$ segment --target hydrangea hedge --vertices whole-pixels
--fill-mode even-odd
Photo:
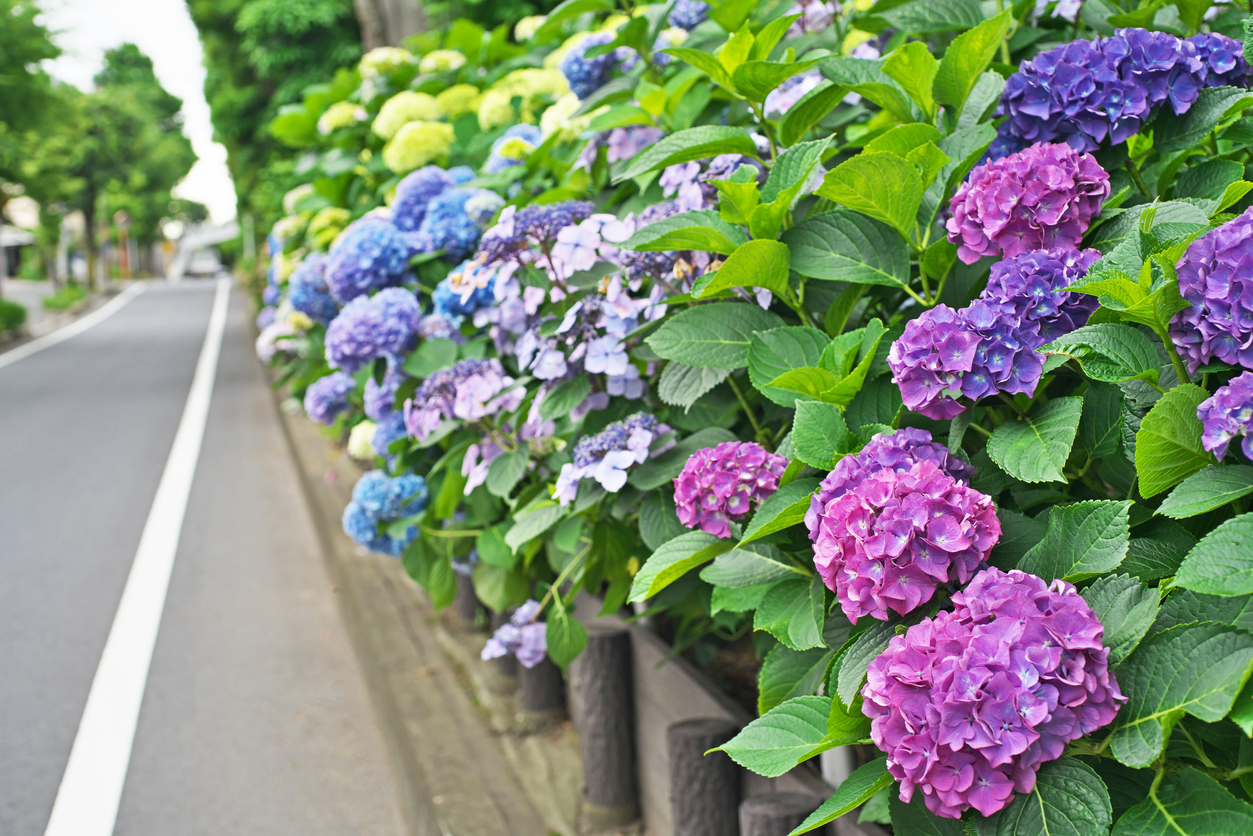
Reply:
[[[284,113],[272,126],[307,177],[270,235],[271,266],[257,349],[319,421],[369,467],[344,515],[344,530],[364,547],[398,556],[439,607],[451,602],[462,571],[491,610],[514,613],[483,653],[568,665],[587,641],[573,602],[664,617],[681,646],[754,636],[759,717],[724,747],[734,760],[773,777],[832,747],[870,742],[884,754],[860,767],[796,832],[806,832],[863,804],[900,834],[1228,834],[1253,832],[1253,525],[1253,179],[1245,180],[1253,144],[1246,8],[1234,3],[917,0],[625,4],[569,0],[551,14],[487,32],[463,20],[404,49],[375,50]]]

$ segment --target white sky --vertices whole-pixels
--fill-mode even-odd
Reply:
[[[213,141],[209,108],[203,94],[204,77],[201,45],[183,0],[43,0],[43,24],[54,33],[54,40],[63,51],[62,57],[46,64],[47,71],[56,78],[90,91],[93,78],[102,66],[104,51],[125,42],[134,43],[153,60],[155,72],[164,88],[183,100],[184,130],[200,158],[183,182],[174,189],[175,195],[207,204],[213,221],[221,224],[235,216],[235,192],[226,164],[226,148]]]

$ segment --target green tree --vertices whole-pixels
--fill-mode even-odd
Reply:
[[[21,182],[17,172],[23,157],[23,138],[27,132],[41,127],[50,116],[49,109],[55,98],[52,81],[39,65],[42,61],[56,57],[61,52],[51,41],[48,31],[39,21],[40,8],[28,0],[0,0],[0,104],[0,177],[0,181]],[[0,191],[0,210],[6,199],[5,191]]]

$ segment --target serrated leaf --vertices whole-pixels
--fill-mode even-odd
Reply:
[[[415,351],[408,356],[403,363],[403,367],[406,372],[414,377],[423,378],[428,377],[435,372],[453,365],[456,361],[458,355],[457,344],[449,339],[431,339],[422,341]]]
[[[870,735],[870,720],[865,715],[862,709],[862,699],[859,693],[847,708],[839,699],[831,699],[830,710],[827,719],[827,733],[814,749],[809,753],[809,757],[839,746],[843,746],[865,741]]]
[[[514,525],[505,535],[505,543],[516,552],[521,546],[544,533],[565,515],[565,511],[560,505],[555,504],[538,507],[527,514],[517,518]]]
[[[985,20],[979,0],[914,0],[882,12],[878,15],[903,31],[921,34],[944,31],[969,29],[977,26]]]
[[[815,66],[820,59],[810,59],[801,61],[775,62],[760,60],[750,60],[736,67],[731,76],[735,90],[751,101],[761,102],[784,81]]]
[[[628,484],[640,490],[650,490],[663,486],[680,473],[688,458],[698,450],[736,439],[734,434],[722,427],[706,427],[687,437],[665,452],[655,456],[637,467],[628,477]]]
[[[1204,536],[1188,554],[1179,568],[1173,585],[1201,593],[1229,597],[1253,593],[1253,514],[1243,514],[1226,521]]]
[[[804,399],[817,400],[823,399],[825,393],[836,386],[840,379],[832,372],[824,368],[808,366],[785,372],[768,384],[771,388],[784,390],[794,393]]]
[[[895,629],[893,625],[875,620],[869,627],[852,639],[841,655],[839,671],[836,677],[836,696],[846,705],[850,705],[866,680],[868,665],[886,649],[891,637],[895,635]]]
[[[646,343],[661,357],[694,366],[724,369],[736,369],[746,366],[749,347],[753,333],[779,327],[784,324],[780,317],[753,304],[732,302],[722,302],[690,308],[663,322],[656,332],[646,339]]]
[[[879,758],[861,766],[842,782],[834,794],[824,802],[797,827],[788,836],[796,836],[819,828],[851,811],[895,781],[887,771],[886,758]]]
[[[810,477],[795,480],[783,486],[763,502],[747,525],[740,542],[740,546],[757,539],[800,523],[809,507],[811,496],[818,486],[820,480]]]
[[[1208,621],[1247,631],[1253,631],[1253,596],[1227,597],[1204,595],[1183,589],[1173,589],[1160,606],[1157,617],[1152,627],[1154,633],[1160,632],[1182,624]]]
[[[808,218],[785,232],[781,240],[791,249],[791,268],[802,275],[818,279],[845,281],[856,284],[870,284],[905,287],[909,280],[909,252],[895,231],[888,225],[848,210],[836,210]]]
[[[960,114],[972,90],[1006,36],[1013,21],[1011,10],[1007,10],[979,24],[957,36],[948,46],[940,63],[934,85],[934,97],[937,102],[953,109],[955,117]]]
[[[1112,807],[1108,791],[1104,783],[1092,768],[1074,758],[1064,757],[1042,765],[1037,773],[1035,786],[1029,794],[1016,796],[1008,806],[992,817],[976,819],[978,836],[1091,836],[1108,833],[1112,820]]]
[[[639,530],[641,538],[649,550],[654,550],[666,542],[688,531],[678,519],[673,500],[673,495],[669,490],[663,489],[650,492],[642,501],[639,518]]]
[[[830,698],[818,696],[802,696],[787,700],[745,726],[735,737],[713,751],[723,751],[737,763],[758,774],[773,778],[781,775],[798,765],[826,735]]]
[[[915,121],[914,109],[906,95],[899,85],[882,71],[882,60],[861,59],[844,57],[829,57],[819,64],[820,72],[827,78],[846,87],[849,92],[857,93],[885,110],[900,123],[907,123]]]
[[[1196,101],[1187,112],[1174,118],[1156,119],[1153,123],[1154,149],[1165,155],[1190,148],[1200,142],[1225,119],[1253,104],[1253,95],[1243,88],[1227,87],[1202,88]]]
[[[707,125],[692,128],[669,135],[636,156],[625,170],[613,179],[618,183],[632,179],[647,172],[677,164],[725,154],[741,154],[756,158],[757,154],[756,146],[746,130],[725,126]]]
[[[635,575],[628,602],[642,601],[656,594],[694,568],[708,562],[734,545],[731,541],[719,539],[702,531],[692,531],[674,538],[658,547]]]
[[[747,360],[750,381],[754,387],[769,399],[783,406],[791,407],[801,395],[793,391],[771,387],[770,382],[786,372],[799,367],[816,366],[830,339],[825,333],[816,329],[802,326],[788,326],[759,332],[752,335]]]
[[[1118,383],[1136,379],[1143,379],[1154,383],[1158,381],[1160,360],[1150,339],[1142,332],[1131,326],[1113,323],[1103,323],[1082,327],[1062,336],[1039,350],[1046,354],[1061,354],[1076,360],[1088,377],[1099,382]]]
[[[796,651],[779,642],[768,652],[758,675],[758,713],[763,714],[788,698],[813,694],[817,689],[834,652],[826,648],[819,648],[802,651]]]
[[[1177,386],[1162,396],[1143,420],[1136,434],[1135,462],[1139,478],[1139,492],[1147,499],[1177,484],[1189,476],[1214,463],[1214,455],[1204,450],[1201,441],[1202,424],[1197,417],[1197,408],[1210,394],[1198,386],[1186,383]]]
[[[488,471],[486,485],[490,493],[499,497],[508,497],[516,485],[526,473],[530,460],[529,452],[527,446],[522,446],[511,452],[502,454],[492,461]]]
[[[806,463],[819,469],[830,470],[838,459],[848,451],[848,430],[840,409],[834,405],[813,401],[798,400],[795,404],[796,411],[792,431],[797,456]]]
[[[1079,439],[1093,459],[1106,457],[1117,451],[1121,434],[1122,420],[1123,395],[1121,389],[1114,385],[1097,383],[1092,385],[1084,395],[1084,406],[1079,429]]]
[[[824,587],[821,577],[816,574],[810,578],[786,578],[776,582],[769,590],[756,611],[754,619],[754,629],[769,632],[791,649],[800,651],[823,646],[822,632],[825,608]]]
[[[965,836],[964,823],[959,819],[943,818],[931,813],[926,807],[923,793],[915,793],[908,804],[900,800],[898,794],[890,789],[889,807],[892,825],[895,836]]]
[[[1099,579],[1080,593],[1091,608],[1104,629],[1103,643],[1110,648],[1109,665],[1116,665],[1129,655],[1139,643],[1157,616],[1159,592],[1126,575],[1120,575]]]
[[[917,168],[903,158],[887,153],[864,152],[851,158],[827,173],[817,192],[820,196],[891,226],[907,239],[911,238],[916,226],[916,217],[923,195],[924,187]]]
[[[925,44],[919,41],[913,41],[899,47],[886,58],[883,64],[883,72],[897,82],[906,93],[930,118],[934,117],[936,106],[933,96],[932,87],[938,68],[938,63]],[[893,12],[898,12],[907,7],[899,7]],[[928,6],[935,0],[925,0]]]
[[[808,181],[813,168],[819,163],[829,143],[828,138],[799,144],[784,150],[771,168],[768,178],[761,190],[761,203],[770,204],[783,198],[784,208],[788,208],[799,191]]]
[[[1127,556],[1120,569],[1145,581],[1149,581],[1170,576],[1176,572],[1183,559],[1197,541],[1177,524],[1167,520],[1159,520],[1138,529],[1129,546]]]
[[[740,245],[725,261],[699,295],[703,297],[730,288],[766,288],[779,295],[786,295],[788,291],[789,263],[790,255],[787,245],[775,240],[750,240]]]
[[[1253,493],[1253,467],[1246,465],[1211,465],[1191,476],[1174,488],[1158,508],[1157,513],[1175,519],[1183,519],[1211,511],[1239,498]]]
[[[828,81],[824,81],[807,93],[783,115],[779,122],[778,132],[780,141],[785,145],[793,145],[807,133],[844,99],[848,92],[847,88]]]
[[[658,382],[658,396],[666,404],[688,408],[701,397],[727,378],[730,373],[730,369],[717,369],[696,367],[672,361],[663,369]]]
[[[1062,579],[1074,582],[1116,569],[1126,555],[1130,536],[1129,519],[1131,501],[1090,501],[1049,508],[1044,539],[1024,555],[1017,568],[1048,580]]]
[[[1119,819],[1111,836],[1231,836],[1253,832],[1253,806],[1234,797],[1216,781],[1190,766],[1175,774],[1168,774],[1157,789],[1155,798],[1151,797],[1134,806]]]
[[[670,216],[640,229],[621,245],[621,249],[630,249],[640,252],[661,252],[691,250],[713,252],[728,256],[749,239],[741,228],[722,220],[718,212],[710,210],[695,210]]]
[[[1050,401],[1026,419],[1007,421],[997,428],[989,439],[987,449],[994,462],[1009,475],[1026,482],[1065,481],[1063,468],[1069,456],[1077,431],[1084,403],[1080,397],[1062,397]]]
[[[1187,713],[1205,722],[1215,722],[1226,715],[1247,678],[1253,658],[1253,635],[1211,623],[1180,626],[1149,636],[1117,670],[1117,680],[1128,701],[1121,709],[1112,727],[1112,751],[1120,762],[1131,767],[1146,767],[1160,755],[1174,725]]]
[[[701,578],[712,585],[736,588],[754,587],[792,576],[806,577],[807,573],[784,556],[776,547],[765,544],[739,545],[715,558],[712,564],[701,571]]]

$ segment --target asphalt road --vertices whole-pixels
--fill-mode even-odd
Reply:
[[[247,299],[233,291],[208,417],[144,695],[114,832],[134,836],[403,833],[395,778],[318,549],[316,537],[261,369],[251,351]],[[153,284],[103,322],[72,338],[0,368],[0,835],[41,836],[45,831],[100,659],[182,414],[205,335],[214,293],[211,281]]]

